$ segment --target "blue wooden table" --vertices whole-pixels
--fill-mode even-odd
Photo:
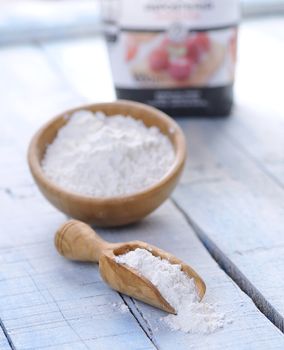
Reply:
[[[194,267],[207,283],[206,301],[216,304],[219,311],[225,313],[228,322],[223,329],[210,335],[190,334],[169,331],[160,321],[163,312],[111,290],[102,282],[96,265],[70,262],[59,256],[54,249],[53,238],[57,227],[67,219],[49,204],[39,193],[27,168],[26,153],[29,140],[40,125],[62,110],[88,102],[112,100],[114,96],[105,46],[101,38],[97,37],[49,42],[32,42],[20,45],[0,46],[0,113],[1,123],[0,154],[0,195],[1,215],[0,258],[0,349],[35,350],[93,349],[97,350],[204,349],[284,349],[284,191],[284,100],[283,96],[284,60],[284,18],[251,21],[242,25],[236,88],[236,103],[232,117],[225,119],[177,119],[187,136],[189,157],[182,180],[170,200],[139,224],[119,229],[97,229],[103,237],[111,241],[122,241],[137,239],[147,241],[173,253]],[[127,305],[125,312],[121,311],[120,305]]]

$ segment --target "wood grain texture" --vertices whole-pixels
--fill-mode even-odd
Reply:
[[[126,265],[117,263],[114,257],[122,255],[139,248],[150,251],[155,256],[168,261],[172,264],[179,264],[183,272],[190,278],[194,280],[200,300],[203,298],[206,290],[206,285],[200,276],[188,265],[184,263],[176,257],[163,250],[148,243],[137,240],[120,243],[113,243],[105,241],[88,225],[82,222],[75,220],[69,220],[58,229],[55,238],[55,245],[59,253],[65,257],[72,260],[78,261],[99,263],[99,270],[103,279],[110,287],[119,292],[154,306],[166,312],[175,314],[176,310],[167,302],[156,287],[148,279],[143,277],[137,270]]]
[[[225,313],[228,321],[232,319],[233,323],[226,325],[223,330],[210,335],[202,336],[198,334],[185,334],[177,332],[169,332],[160,320],[165,314],[137,301],[131,302],[126,298],[127,303],[134,313],[139,314],[143,321],[144,327],[158,348],[165,349],[171,349],[175,348],[182,349],[217,349],[226,348],[231,349],[272,348],[280,346],[273,335],[273,341],[266,344],[267,335],[262,334],[267,325],[263,327],[263,322],[268,322],[264,316],[256,312],[255,307],[244,293],[220,270],[196,237],[181,213],[177,211],[172,203],[168,202],[152,215],[134,227],[122,228],[118,230],[110,229],[100,230],[101,234],[108,240],[126,240],[131,235],[134,240],[138,237],[174,254],[194,267],[205,280],[208,288],[204,300],[213,303],[217,303],[217,311]],[[284,339],[283,335],[278,331],[279,339]],[[270,322],[270,327],[276,329]],[[261,323],[256,326],[256,322]]]
[[[177,184],[182,172],[186,158],[186,149],[185,138],[181,130],[175,121],[170,118],[164,113],[152,107],[137,102],[120,100],[115,102],[99,103],[81,106],[75,109],[64,111],[59,115],[43,126],[33,137],[30,143],[28,151],[28,161],[31,172],[42,194],[57,208],[67,215],[83,221],[101,226],[119,226],[129,224],[140,220],[150,213],[163,203],[170,195]],[[142,122],[149,127],[156,127],[169,138],[175,153],[173,164],[167,173],[158,181],[146,189],[143,189],[135,193],[122,196],[104,197],[94,197],[78,193],[74,191],[66,190],[50,180],[43,170],[41,163],[45,153],[47,145],[51,144],[56,136],[59,129],[65,125],[68,119],[76,112],[82,110],[91,111],[92,113],[103,112],[106,116],[110,117],[114,115],[130,115]]]
[[[179,197],[183,196],[183,203],[190,202],[187,208],[188,215],[194,219],[191,215],[191,210],[203,212],[203,216],[196,217],[201,229],[222,249],[224,261],[231,250],[236,256],[236,265],[241,260],[246,260],[243,265],[247,271],[252,270],[246,277],[253,276],[256,283],[254,290],[258,291],[258,285],[267,290],[266,297],[260,292],[257,303],[266,305],[264,308],[271,319],[277,318],[277,323],[282,329],[282,321],[273,305],[274,299],[279,307],[279,312],[283,314],[283,303],[278,291],[283,288],[271,287],[257,270],[266,266],[270,276],[279,276],[273,282],[282,280],[283,255],[281,250],[283,231],[283,196],[276,185],[283,186],[284,176],[284,143],[283,100],[282,96],[283,70],[283,20],[266,19],[248,22],[243,25],[240,35],[240,47],[236,86],[236,95],[237,101],[232,117],[206,123],[198,122],[189,124],[187,132],[189,136],[189,162],[188,171],[183,178],[184,183],[190,181],[191,189],[187,191],[182,187],[179,192]],[[46,51],[51,59],[60,67],[68,74],[74,78],[74,69],[78,76],[81,68],[75,66],[65,53],[75,51],[79,44],[64,43],[64,45],[54,44],[46,46]],[[255,254],[262,252],[259,264],[257,255],[253,260],[255,264],[248,264],[251,254],[245,259],[247,249]],[[234,279],[239,278],[241,284],[250,289],[237,268]],[[269,63],[267,55],[263,53],[263,47],[268,52],[274,52]],[[269,308],[262,298],[270,297]],[[87,93],[80,89],[82,95],[91,96],[91,90]],[[84,42],[84,53],[88,52],[88,43]],[[89,41],[89,52],[93,52],[93,44]],[[207,210],[203,207],[208,200],[210,206]],[[241,246],[242,256],[238,252],[236,246]],[[216,231],[216,236],[211,234],[212,230]],[[271,254],[267,251],[273,247]],[[229,226],[231,234],[226,230]]]
[[[284,305],[280,290],[284,287],[282,281],[284,261],[283,256],[283,238],[284,196],[283,192],[284,176],[284,108],[282,94],[283,75],[284,43],[279,28],[284,28],[284,22],[279,20],[271,28],[269,20],[247,23],[242,29],[240,39],[240,59],[237,77],[236,91],[237,103],[232,117],[226,120],[195,122],[180,121],[188,137],[190,157],[182,185],[176,193],[175,198],[195,227],[204,243],[218,261],[234,279],[255,301],[260,308],[280,329],[284,329],[283,313]],[[264,47],[267,52],[273,52],[273,57],[269,62],[263,52]],[[270,62],[269,69],[262,69]]]
[[[12,349],[4,333],[2,328],[1,327],[0,329],[0,349],[3,350],[10,350]],[[2,327],[2,325],[0,326]]]
[[[83,66],[93,64],[92,56],[86,56],[88,44],[93,53],[92,40],[84,43],[84,51],[78,50],[79,42],[72,48],[72,43],[57,43],[57,48],[62,54],[67,47],[71,48],[69,52],[77,52],[76,60],[67,53],[65,57],[66,61],[70,58],[72,62],[63,69],[51,59],[50,50],[48,56],[37,47],[27,46],[0,49],[0,77],[1,118],[4,130],[0,148],[1,164],[0,172],[1,228],[4,233],[0,239],[0,316],[16,350],[59,349],[91,349],[128,348],[137,350],[162,349],[282,349],[284,345],[283,335],[258,311],[252,302],[218,267],[198,240],[182,215],[168,202],[150,217],[138,225],[118,230],[100,230],[105,239],[120,241],[139,238],[166,249],[196,268],[204,278],[208,286],[208,302],[219,302],[219,310],[226,313],[227,319],[234,321],[221,331],[209,336],[189,335],[169,331],[159,320],[164,314],[151,307],[124,297],[132,312],[121,313],[118,308],[123,302],[120,296],[106,287],[99,277],[97,268],[92,265],[69,262],[58,256],[53,247],[53,234],[58,226],[66,219],[48,204],[38,193],[29,174],[25,161],[25,151],[32,133],[52,115],[71,106],[82,103],[82,99],[75,88],[77,78],[81,77],[78,86],[90,88],[89,92],[96,100],[92,76],[80,75]],[[217,166],[214,172],[209,174],[209,182],[222,172]],[[196,183],[208,178],[206,174],[201,174]],[[100,81],[95,81],[98,90],[103,90]],[[65,79],[69,70],[71,78]]]
[[[283,223],[283,195],[278,187],[283,186],[284,176],[283,156],[284,152],[283,136],[284,132],[282,87],[283,65],[283,20],[279,19],[275,21],[266,19],[245,23],[241,29],[240,42],[239,64],[237,73],[236,90],[237,103],[231,118],[209,122],[193,122],[188,124],[187,131],[189,138],[189,161],[188,170],[183,178],[183,183],[189,183],[177,190],[175,198],[202,232],[207,235],[202,238],[221,265],[225,265],[228,272],[233,272],[234,278],[242,287],[246,289],[265,313],[283,330],[283,300],[282,295],[283,255],[282,249]],[[72,45],[66,43],[66,47],[55,44],[46,48],[50,58],[56,61],[62,67],[70,64],[68,72],[72,77],[71,62],[63,52],[71,50]],[[266,51],[274,53],[269,65],[268,57],[263,52],[264,46]],[[264,267],[268,273],[265,279],[261,271]],[[232,263],[232,253],[235,258]]]
[[[284,191],[269,175],[264,172],[233,143],[227,136],[222,133],[222,121],[216,123],[209,121],[180,121],[188,137],[188,148],[192,150],[191,157],[181,184],[174,194],[174,198],[177,203],[186,213],[191,221],[202,235],[202,239],[214,256],[232,275],[253,298],[266,314],[283,330],[284,301],[279,296],[279,291],[283,289],[282,280],[284,262],[282,253],[283,243]]]
[[[34,349],[53,346],[58,348],[62,345],[75,349],[79,348],[78,344],[85,349],[89,347],[84,343],[89,342],[93,344],[91,348],[96,349],[96,342],[103,342],[102,338],[116,339],[116,343],[119,349],[125,343],[125,339],[129,337],[130,342],[137,343],[138,348],[154,348],[129,311],[121,313],[118,307],[124,303],[118,294],[112,291],[102,282],[97,269],[90,265],[68,263],[58,256],[53,246],[53,233],[47,225],[43,228],[39,226],[35,231],[30,227],[30,236],[41,238],[41,243],[25,244],[0,249],[1,265],[0,274],[1,278],[0,285],[0,313],[2,321],[16,349]],[[54,219],[50,215],[48,221],[54,223],[61,216],[54,212]],[[19,200],[10,209],[19,210],[23,203]],[[19,220],[19,225],[28,225],[24,221]],[[46,214],[42,211],[42,216],[37,216],[42,218]],[[13,241],[17,242],[15,236]]]
[[[142,238],[172,252],[195,267],[204,277],[208,285],[207,302],[217,302],[219,311],[226,313],[227,320],[233,320],[232,324],[227,325],[224,329],[212,335],[204,337],[204,341],[200,342],[200,335],[186,335],[176,332],[169,332],[159,319],[165,314],[144,304],[125,299],[132,311],[140,314],[140,322],[149,337],[144,336],[135,320],[128,312],[121,314],[117,307],[123,303],[119,296],[107,287],[100,279],[97,268],[92,264],[73,263],[65,260],[56,254],[52,240],[54,225],[62,217],[52,209],[54,215],[49,217],[49,225],[40,226],[45,213],[37,214],[38,225],[36,230],[30,228],[30,236],[41,240],[32,244],[22,244],[0,249],[1,267],[1,276],[0,315],[16,349],[35,349],[45,347],[57,348],[61,346],[77,349],[77,344],[81,343],[80,348],[86,345],[95,350],[98,343],[104,349],[108,349],[107,344],[111,343],[122,348],[128,338],[134,345],[132,349],[152,348],[149,338],[161,349],[172,349],[174,343],[180,349],[188,349],[190,344],[195,349],[217,349],[225,346],[231,349],[239,348],[248,349],[254,346],[260,349],[281,349],[284,345],[284,339],[279,331],[262,315],[258,311],[250,300],[220,270],[197,239],[182,217],[171,204],[167,204],[139,225],[117,230],[100,230],[105,238],[115,240]],[[22,199],[17,199],[10,208],[14,210],[23,205]],[[35,221],[35,217],[30,217],[30,221]],[[238,336],[238,341],[232,339]],[[22,226],[22,219],[18,224]],[[184,244],[180,244],[182,238]]]
[[[124,348],[127,338],[130,344],[137,344],[138,349],[151,349],[155,348],[130,312],[122,313],[118,309],[123,302],[120,296],[106,287],[99,277],[98,271],[91,266],[71,265],[63,272],[59,266],[65,261],[57,255],[53,245],[53,235],[59,224],[65,219],[39,196],[26,166],[26,153],[27,145],[32,134],[39,125],[53,114],[82,101],[72,90],[53,68],[40,50],[32,46],[16,47],[0,49],[0,72],[1,120],[4,130],[0,148],[1,158],[0,178],[1,224],[4,233],[0,240],[0,259],[1,263],[0,274],[1,293],[0,298],[0,317],[11,340],[14,349],[36,349],[40,348],[61,349],[91,349],[104,348],[103,343],[115,342],[117,348]]]

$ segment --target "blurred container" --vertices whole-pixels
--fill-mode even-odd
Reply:
[[[237,31],[240,14],[239,0],[108,0],[102,0],[103,18],[115,87],[118,98],[130,99],[146,103],[161,109],[173,116],[193,116],[198,115],[221,116],[230,114],[233,102],[233,88],[236,58],[237,36]]]

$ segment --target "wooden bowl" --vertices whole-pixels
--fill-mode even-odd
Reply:
[[[150,213],[164,202],[170,195],[177,183],[183,169],[186,157],[186,145],[185,138],[182,131],[173,119],[172,119],[164,113],[152,107],[136,102],[122,100],[111,103],[101,103],[83,106],[65,112],[56,117],[42,127],[35,135],[31,141],[28,152],[28,161],[31,172],[40,190],[47,199],[57,208],[69,216],[86,222],[100,226],[116,226],[123,225],[135,222],[141,219]],[[159,128],[161,132],[168,136],[174,147],[175,151],[175,161],[169,172],[157,183],[142,191],[129,195],[105,198],[93,197],[79,194],[65,189],[48,179],[41,167],[41,161],[44,155],[47,145],[51,143],[57,134],[58,130],[65,124],[73,113],[79,110],[88,110],[93,112],[102,111],[108,116],[116,114],[129,115],[136,119],[142,120],[146,126],[155,126]]]

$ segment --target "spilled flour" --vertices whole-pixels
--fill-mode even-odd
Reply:
[[[121,196],[141,191],[153,185],[163,178],[173,165],[175,156],[173,147],[168,137],[161,133],[157,127],[146,127],[143,122],[128,116],[118,115],[107,117],[101,112],[94,113],[84,110],[73,113],[68,122],[59,131],[52,143],[48,146],[42,162],[42,169],[50,180],[67,190],[90,196],[103,197]]]
[[[199,297],[195,285],[194,280],[188,277],[181,269],[181,265],[172,264],[167,260],[153,256],[148,250],[138,248],[137,249],[116,257],[116,262],[127,265],[135,269],[142,275],[148,279],[157,287],[161,294],[176,311],[177,315],[170,314],[162,319],[172,330],[179,330],[188,333],[211,333],[223,327],[225,322],[225,318],[223,314],[218,313],[213,305],[203,302],[199,302]]]
[[[127,305],[123,303],[112,303],[112,306],[121,313],[123,314],[129,312],[129,309]]]

